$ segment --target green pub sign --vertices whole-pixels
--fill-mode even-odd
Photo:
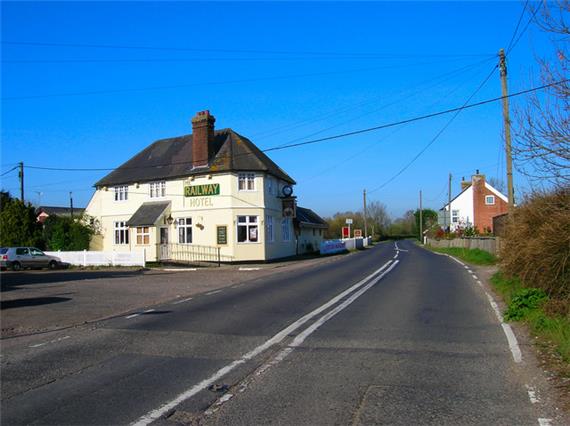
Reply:
[[[219,182],[214,184],[208,184],[185,186],[184,189],[184,197],[188,197],[207,196],[220,195],[220,186]]]
[[[226,245],[227,243],[227,226],[217,226],[217,244],[220,245]]]

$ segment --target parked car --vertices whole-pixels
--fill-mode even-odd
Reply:
[[[42,268],[46,267],[50,269],[55,269],[63,265],[60,258],[53,256],[47,255],[37,248],[31,247],[6,247],[4,248],[0,248],[0,266],[3,270],[10,268],[15,271],[25,268]]]

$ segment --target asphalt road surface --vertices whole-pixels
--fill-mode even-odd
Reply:
[[[516,356],[486,296],[466,268],[449,258],[428,252],[409,242],[400,242],[398,248],[390,242],[337,261],[251,281],[105,321],[92,326],[48,334],[40,343],[12,346],[2,354],[2,424],[105,425],[125,424],[314,425],[424,424],[537,425],[539,416],[517,371]]]

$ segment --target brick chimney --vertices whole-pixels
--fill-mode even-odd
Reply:
[[[210,144],[212,143],[214,136],[214,129],[215,117],[207,110],[196,113],[198,114],[191,119],[192,127],[192,164],[193,168],[207,167],[210,153]]]

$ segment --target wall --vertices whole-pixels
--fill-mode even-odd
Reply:
[[[300,233],[297,238],[298,238],[298,250],[299,254],[314,252],[318,251],[320,247],[321,242],[324,241],[324,229],[315,228],[307,226],[301,226]],[[319,230],[321,230],[321,235],[319,235]]]
[[[473,225],[474,216],[473,209],[473,194],[472,187],[470,187],[463,192],[455,199],[451,203],[451,211],[455,210],[459,210],[459,223],[451,223],[451,230],[453,231],[460,225],[464,227]],[[445,210],[450,210],[447,206]],[[451,212],[449,216],[451,218]]]
[[[477,248],[488,252],[497,255],[500,247],[500,239],[497,237],[488,237],[486,238],[459,238],[448,240],[438,240],[427,238],[426,245],[438,248],[445,248],[456,247],[460,248],[473,249]]]

